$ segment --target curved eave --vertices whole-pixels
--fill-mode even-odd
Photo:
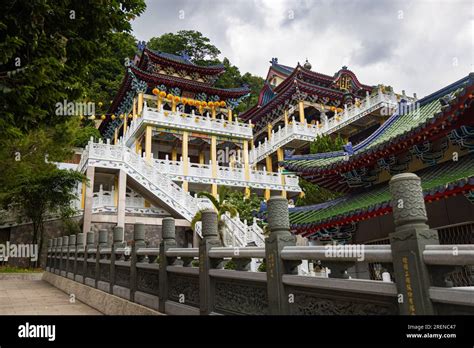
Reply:
[[[309,160],[319,159],[324,157],[314,157],[314,155],[290,156],[280,163],[286,170],[298,172],[303,177],[318,175],[320,176],[337,174],[343,172],[362,166],[370,166],[376,163],[379,158],[392,154],[406,152],[412,145],[424,140],[424,138],[430,135],[432,131],[437,130],[436,134],[438,137],[445,134],[450,130],[449,126],[442,125],[443,122],[447,122],[451,125],[457,121],[461,112],[464,114],[467,110],[472,108],[474,101],[471,94],[474,90],[473,80],[469,80],[468,84],[464,89],[456,98],[451,101],[449,106],[432,117],[419,124],[414,128],[396,136],[368,150],[364,150],[351,156],[348,160],[343,160],[344,152],[338,152],[328,153],[326,158],[337,158],[337,161],[325,165],[315,166],[310,168],[302,166],[301,162]],[[448,93],[449,89],[456,88],[456,83],[426,97],[418,102],[423,105],[441,97]],[[459,88],[459,84],[464,82],[465,78],[457,82]],[[472,118],[466,117],[466,120],[472,122]],[[390,126],[390,118],[386,123]]]
[[[250,93],[250,89],[246,87],[242,87],[230,89],[225,89],[209,86],[208,84],[185,79],[177,77],[158,74],[152,74],[150,73],[135,67],[131,67],[132,72],[139,78],[146,82],[150,88],[158,84],[164,84],[171,87],[179,87],[182,89],[195,92],[205,92],[208,94],[214,94],[226,98],[238,98]]]
[[[281,103],[290,98],[297,90],[311,94],[317,94],[320,96],[340,100],[343,98],[344,94],[342,91],[338,91],[320,86],[310,84],[295,77],[291,82],[285,83],[284,88],[279,88],[283,83],[278,86],[274,91],[276,95],[273,99],[263,106],[255,106],[250,109],[241,116],[242,120],[246,121],[250,120],[254,123],[258,122],[263,115],[279,105]]]
[[[311,222],[295,223],[291,221],[293,216],[299,212],[294,213],[290,212],[290,227],[292,231],[298,234],[302,234],[304,237],[308,237],[320,230],[366,220],[392,212],[392,208],[389,199],[384,201],[365,207],[349,211],[323,219]],[[469,192],[474,191],[474,177],[471,177],[458,180],[434,187],[429,189],[423,190],[424,200],[428,203],[459,194],[463,194]]]
[[[159,53],[146,48],[145,49],[142,56],[146,53],[151,60],[155,63],[169,65],[182,69],[187,70],[198,72],[209,75],[214,75],[222,73],[225,71],[224,65],[220,64],[216,65],[206,66],[197,65],[191,62],[185,61],[178,58],[173,58],[169,56],[164,56],[159,54]]]

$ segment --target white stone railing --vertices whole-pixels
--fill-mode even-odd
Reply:
[[[161,106],[160,109],[149,107],[145,103],[142,115],[131,121],[123,138],[127,146],[132,146],[142,127],[146,125],[152,125],[169,129],[183,130],[196,132],[230,136],[234,138],[253,139],[252,127],[250,123],[246,124],[236,120],[231,122],[224,117],[213,119],[208,112],[203,116],[195,114],[194,110],[189,114],[178,111],[175,112],[164,110]]]
[[[98,166],[102,166],[108,168],[123,168],[127,173],[131,177],[149,191],[155,195],[168,206],[173,209],[186,219],[190,221],[198,210],[198,204],[190,194],[186,192],[158,169],[151,165],[144,159],[125,146],[99,142],[99,143],[89,142],[84,152],[86,154],[89,165]],[[82,163],[80,169],[86,164]]]
[[[166,159],[153,159],[153,166],[173,180],[178,181],[187,180],[188,182],[201,183],[215,183],[220,185],[229,186],[259,188],[267,188],[277,190],[285,190],[291,192],[300,192],[301,190],[298,185],[298,177],[291,175],[285,175],[285,185],[282,184],[282,174],[279,172],[269,172],[265,170],[255,170],[249,169],[249,180],[245,180],[245,173],[243,167],[237,167],[217,166],[217,172],[215,177],[212,176],[212,161],[208,164],[188,163],[188,172],[185,176],[185,164],[181,157],[181,161],[173,161]]]
[[[292,122],[284,127],[280,127],[277,131],[273,130],[270,139],[265,138],[264,142],[259,144],[249,152],[250,163],[256,163],[262,160],[283,146],[294,140],[314,141],[320,135],[330,134],[367,115],[383,107],[389,108],[387,111],[387,116],[397,106],[397,96],[394,94],[387,94],[383,93],[379,90],[377,94],[371,96],[367,95],[359,104],[355,104],[345,108],[343,112],[337,113],[330,119],[325,118],[323,113],[321,123],[312,124],[297,122],[293,116]]]

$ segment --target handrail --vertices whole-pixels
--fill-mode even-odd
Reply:
[[[242,248],[230,247],[214,247],[209,250],[209,257],[212,258],[265,258],[265,247],[246,247]]]
[[[427,245],[423,253],[423,259],[426,264],[431,265],[457,265],[461,266],[468,265],[474,265],[474,245],[461,244],[459,245]]]
[[[199,256],[199,252],[198,248],[169,248],[165,253],[167,257],[197,257]]]
[[[284,247],[281,253],[282,260],[303,260],[308,259],[332,261],[350,261],[354,262],[361,261],[387,263],[392,262],[392,254],[390,246],[376,245],[370,246],[366,245],[353,245],[354,248],[360,246],[361,255],[358,255],[356,252],[348,253],[352,255],[339,255],[338,252],[342,246],[335,246],[330,245],[326,246],[290,246]]]

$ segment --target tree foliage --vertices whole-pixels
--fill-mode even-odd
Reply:
[[[215,61],[220,53],[220,50],[211,43],[209,38],[205,37],[202,33],[192,30],[181,30],[176,33],[167,33],[160,36],[151,38],[147,44],[148,49],[156,50],[172,54],[179,55],[183,53],[186,53],[194,63],[208,65]]]
[[[173,54],[179,55],[186,51],[192,62],[203,65],[210,65],[223,64],[226,70],[221,74],[216,82],[215,86],[221,88],[232,88],[247,85],[251,91],[251,95],[242,102],[234,111],[237,113],[244,111],[257,103],[259,93],[265,81],[260,77],[253,75],[248,72],[242,75],[238,67],[232,65],[229,59],[225,57],[221,60],[217,59],[221,51],[211,43],[210,39],[204,36],[199,32],[191,30],[181,30],[175,34],[169,33],[150,39],[147,44],[147,48]]]
[[[4,204],[18,212],[20,216],[26,217],[32,221],[33,229],[32,242],[38,245],[38,253],[40,256],[43,244],[44,225],[43,222],[48,213],[58,213],[62,217],[67,218],[73,215],[75,212],[71,205],[71,201],[76,198],[74,191],[78,182],[86,178],[82,174],[76,171],[53,169],[48,172],[43,172],[35,176],[22,176],[15,186],[4,198]]]
[[[343,149],[343,147],[346,143],[342,137],[338,134],[335,138],[329,135],[322,135],[316,138],[310,145],[310,153],[313,154],[330,152],[335,151],[339,151]]]
[[[223,245],[225,245],[224,240],[224,233],[223,229],[224,227],[224,223],[221,218],[224,214],[229,213],[231,217],[235,217],[238,213],[238,211],[234,205],[230,203],[225,199],[225,195],[219,195],[219,199],[217,199],[209,192],[204,191],[198,193],[198,197],[203,197],[209,199],[213,205],[217,212],[218,228],[219,236]],[[191,229],[195,230],[197,222],[202,221],[202,209],[196,213],[191,222]]]
[[[22,212],[34,222],[34,240],[40,240],[41,225],[40,220],[44,215],[45,210],[57,208],[63,211],[70,199],[70,189],[80,178],[69,172],[57,170],[52,161],[64,161],[70,158],[80,126],[78,117],[67,116],[56,112],[56,103],[82,101],[83,97],[108,99],[104,93],[111,93],[124,69],[115,64],[109,64],[114,58],[130,52],[130,46],[122,42],[132,43],[131,37],[123,34],[131,30],[130,20],[145,10],[144,0],[105,1],[21,1],[5,0],[0,3],[0,103],[1,107],[0,128],[0,201],[4,206],[10,203],[20,207]]]
[[[340,193],[333,192],[300,178],[299,184],[304,194],[303,197],[298,198],[295,204],[297,206],[309,205],[321,203],[341,196]],[[345,145],[345,142],[339,134],[337,137],[332,137],[328,135],[322,135],[310,143],[310,153],[312,154],[329,152],[342,150],[343,145]]]

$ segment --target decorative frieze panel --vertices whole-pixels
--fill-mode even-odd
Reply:
[[[290,306],[291,314],[296,315],[394,315],[398,314],[398,308],[394,300],[394,303],[387,302],[368,300],[364,302],[358,296],[343,298],[345,297],[325,297],[320,295],[288,290],[294,295],[294,303]]]
[[[256,283],[254,284],[248,282],[240,283],[237,281],[230,281],[216,280],[215,285],[215,308],[216,312],[226,314],[262,315],[268,314],[268,304],[267,291],[265,283],[261,284]]]
[[[129,267],[119,266],[116,265],[115,270],[115,284],[124,287],[129,288],[130,284],[130,269]]]
[[[190,306],[199,307],[199,278],[197,277],[180,275],[169,273],[168,278],[169,296],[170,300]]]
[[[157,295],[159,290],[159,273],[155,271],[146,270],[146,269],[137,268],[137,290],[153,295]]]

